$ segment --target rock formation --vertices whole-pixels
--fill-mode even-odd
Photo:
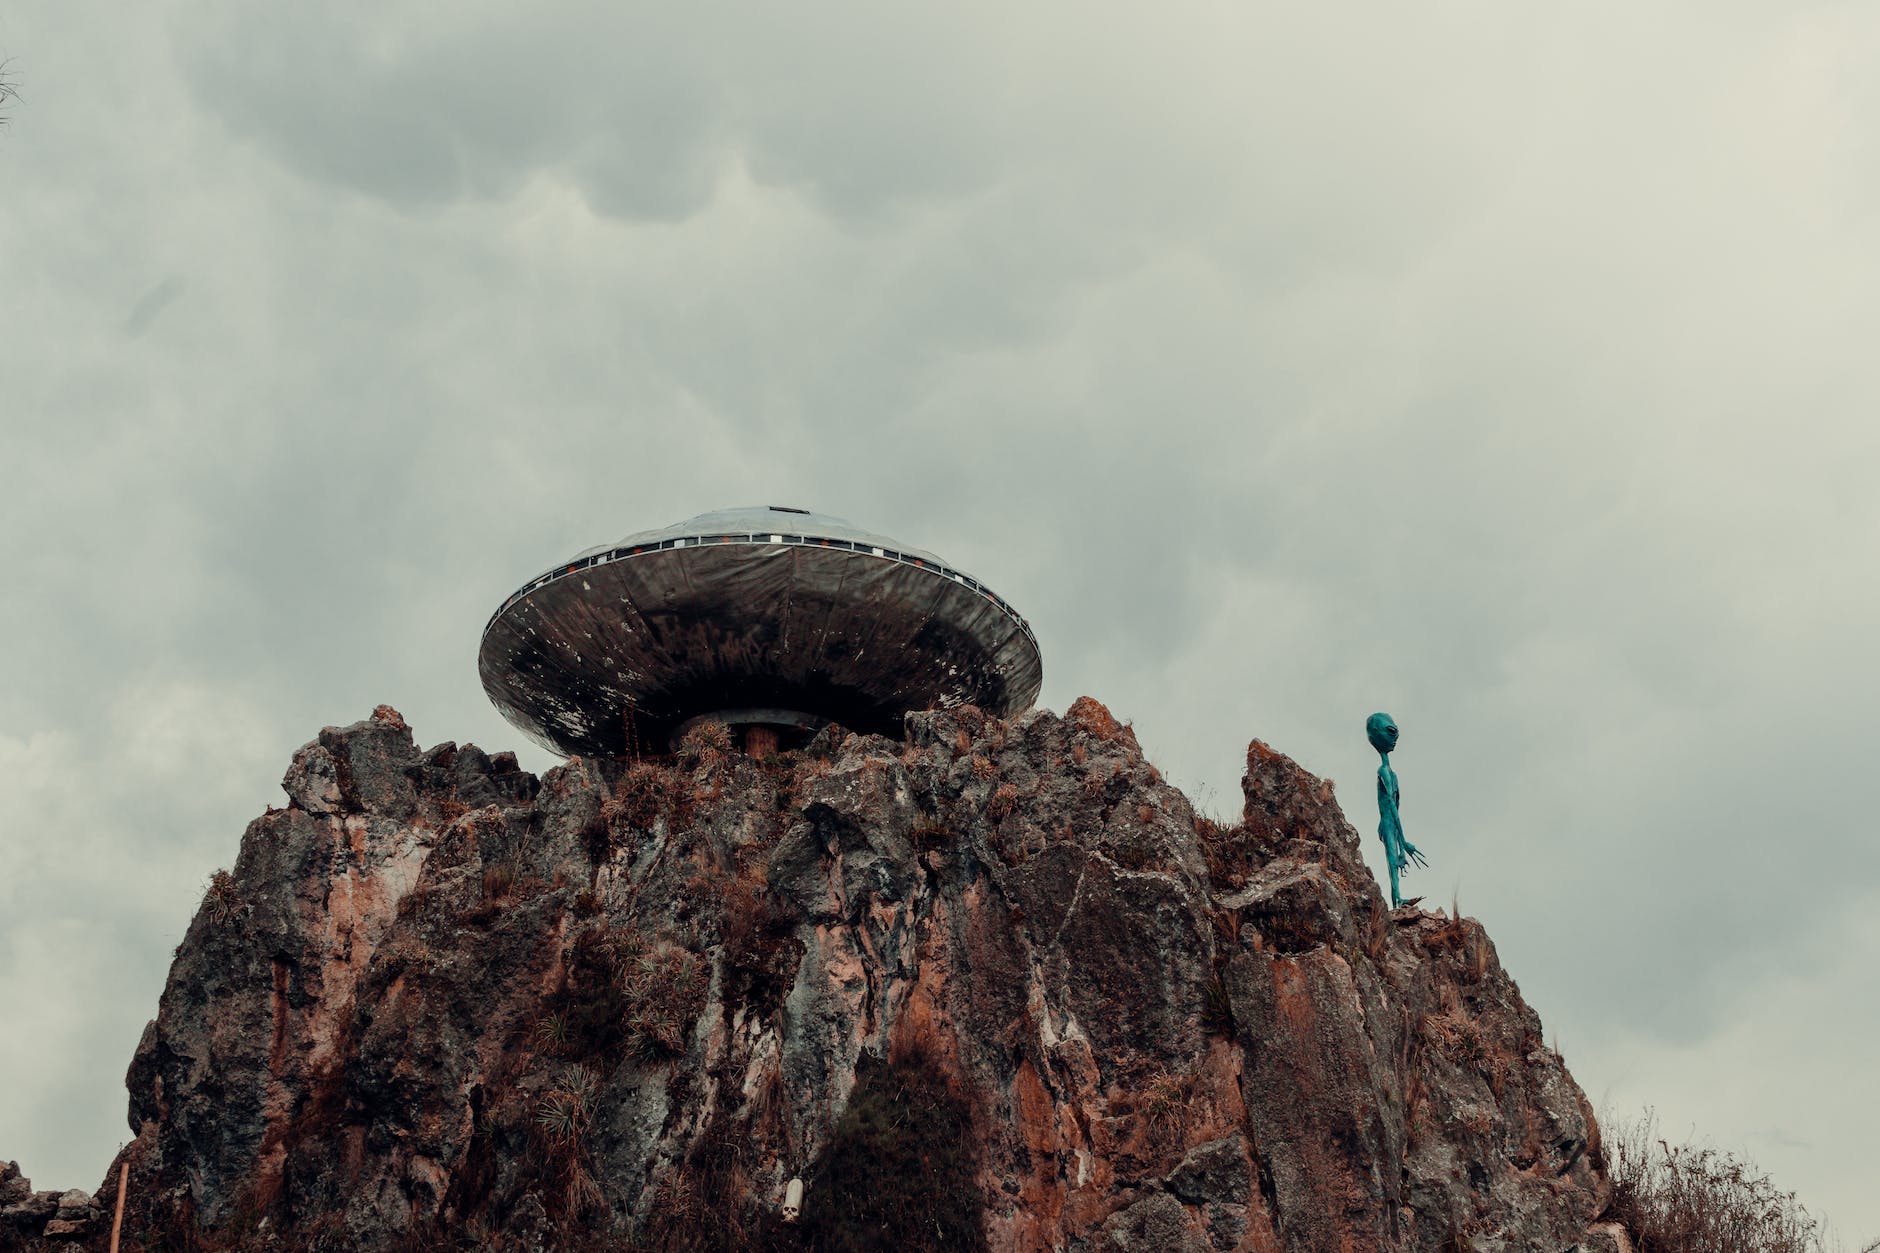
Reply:
[[[322,735],[297,753],[283,783],[290,803],[250,824],[233,871],[212,880],[131,1066],[125,1249],[820,1249],[1499,1251],[1614,1249],[1624,1234],[1599,1226],[1607,1182],[1593,1114],[1477,923],[1411,909],[1388,912],[1328,785],[1257,740],[1248,750],[1243,818],[1227,828],[1197,816],[1102,705],[1088,699],[1003,722],[969,708],[909,715],[902,741],[825,731],[803,751],[755,761],[703,728],[674,760],[572,760],[539,778],[470,745],[419,749],[395,710]],[[0,1177],[0,1244],[104,1248],[120,1175],[115,1162],[96,1196],[34,1194],[14,1170]],[[807,1184],[801,1221],[785,1225],[779,1207],[792,1176]]]

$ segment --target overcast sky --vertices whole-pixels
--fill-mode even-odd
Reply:
[[[1050,708],[1089,692],[1129,719],[1164,770],[1217,813],[1237,809],[1241,754],[1256,735],[1336,781],[1355,826],[1375,829],[1365,715],[1398,717],[1406,829],[1432,862],[1409,886],[1481,918],[1592,1100],[1749,1153],[1849,1236],[1880,1235],[1872,1130],[1880,1117],[1880,848],[1873,825],[1880,528],[1880,10],[1869,4],[1694,0],[1415,4],[563,4],[104,4],[26,0],[0,16],[0,50],[22,95],[0,135],[0,1112],[0,1148],[43,1187],[94,1187],[127,1131],[122,1076],[208,873],[230,863],[298,744],[391,702],[425,742],[470,740],[550,765],[486,704],[474,672],[479,629],[505,593],[566,554],[720,505],[782,503],[822,510],[941,553],[1012,599],[1040,636]]]

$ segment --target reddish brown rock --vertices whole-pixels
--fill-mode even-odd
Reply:
[[[284,780],[290,807],[258,818],[192,924],[132,1067],[127,1248],[853,1248],[1555,1252],[1603,1245],[1604,1167],[1592,1114],[1476,923],[1411,910],[1388,914],[1329,787],[1259,742],[1249,750],[1244,819],[1229,830],[1199,819],[1106,709],[1090,700],[1000,723],[971,709],[910,715],[904,742],[826,731],[804,751],[757,760],[700,742],[678,761],[570,761],[539,780],[469,745],[420,750],[390,707],[301,749]],[[46,1208],[15,1174],[0,1182],[0,1219],[21,1243],[81,1217]],[[802,1223],[778,1219],[786,1182],[807,1181]],[[98,1210],[60,1246],[103,1247]],[[115,1203],[116,1164],[94,1205]]]

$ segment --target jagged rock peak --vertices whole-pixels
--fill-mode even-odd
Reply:
[[[571,760],[536,779],[511,756],[448,743],[422,751],[394,709],[321,735],[296,753],[283,783],[290,804],[251,823],[232,871],[212,881],[131,1065],[126,1248],[463,1248],[1560,1251],[1616,1247],[1623,1234],[1598,1225],[1608,1190],[1593,1114],[1476,922],[1385,906],[1329,786],[1258,740],[1248,748],[1242,819],[1228,826],[1197,815],[1100,703],[1000,720],[970,708],[909,714],[901,741],[827,729],[803,750],[758,762],[703,728],[671,760]],[[48,1205],[11,1171],[0,1182],[0,1230],[19,1243],[103,1248],[119,1179],[116,1162],[94,1198]],[[807,1183],[800,1222],[780,1216],[790,1179]]]

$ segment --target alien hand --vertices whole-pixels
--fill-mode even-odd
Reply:
[[[1406,840],[1403,845],[1406,861],[1427,869],[1428,864],[1418,849]]]

